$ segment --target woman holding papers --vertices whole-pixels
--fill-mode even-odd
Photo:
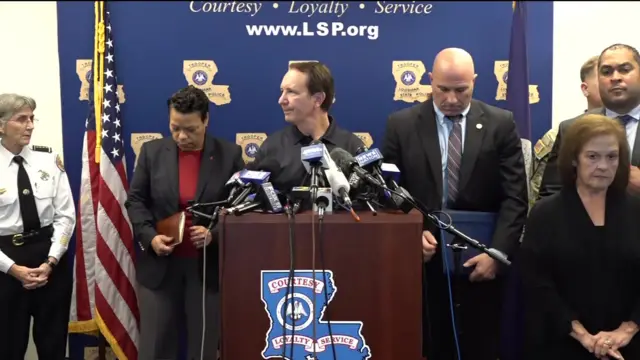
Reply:
[[[594,114],[581,117],[567,130],[559,155],[559,168],[564,186],[559,193],[538,201],[530,213],[523,241],[521,257],[525,288],[528,293],[527,344],[529,359],[640,359],[640,339],[637,335],[640,318],[640,219],[640,200],[627,193],[630,170],[630,152],[625,133],[618,121]]]
[[[126,206],[140,250],[136,263],[137,279],[140,285],[138,293],[141,322],[139,360],[177,359],[183,318],[187,327],[187,350],[189,359],[200,359],[203,342],[204,359],[216,359],[219,334],[218,247],[214,230],[212,235],[207,229],[212,220],[202,217],[193,217],[186,209],[192,201],[196,203],[209,203],[226,199],[225,181],[244,167],[240,146],[221,139],[208,136],[206,130],[209,120],[209,99],[202,90],[190,86],[177,92],[168,102],[171,137],[147,142],[142,147],[132,181]],[[196,211],[210,215],[213,211],[213,207],[197,207]],[[185,224],[181,227],[181,214],[185,215]],[[181,240],[178,233],[184,227]],[[206,311],[203,315],[203,300]]]

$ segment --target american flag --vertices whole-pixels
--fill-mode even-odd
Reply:
[[[74,285],[69,330],[78,333],[94,333],[98,331],[104,336],[116,356],[121,360],[138,360],[139,318],[135,279],[133,231],[124,206],[128,191],[122,116],[118,95],[114,45],[109,15],[103,2],[97,1],[96,7],[97,24],[104,24],[104,38],[96,31],[96,39],[102,39],[103,45],[97,41],[93,64],[92,86],[90,90],[89,113],[86,121],[83,148],[83,163],[79,198],[74,271]],[[103,47],[104,51],[96,50]]]
[[[527,33],[527,19],[528,15],[527,6],[527,1],[514,1],[512,6],[513,10],[510,44],[508,76],[507,81],[507,91],[506,98],[508,110],[512,111],[517,125],[517,129],[520,136],[522,138],[531,140],[531,120],[529,90],[529,77]]]

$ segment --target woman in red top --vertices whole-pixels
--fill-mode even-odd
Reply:
[[[236,172],[244,167],[240,146],[219,138],[208,136],[205,131],[209,123],[209,99],[201,89],[190,86],[175,93],[168,101],[170,130],[173,137],[149,141],[142,146],[132,181],[126,206],[141,251],[136,262],[137,279],[140,285],[138,295],[141,319],[139,360],[177,359],[181,325],[184,318],[187,330],[187,350],[189,359],[201,359],[201,347],[204,342],[204,359],[216,359],[219,335],[218,250],[215,227],[211,233],[206,230],[210,220],[187,214],[182,244],[172,245],[173,239],[157,233],[157,222],[184,211],[190,201],[201,203],[220,201],[226,199],[225,182]],[[203,288],[206,289],[205,303],[206,311],[202,315]],[[213,209],[201,209],[200,212],[211,213]],[[204,340],[202,336],[203,325],[206,329]],[[203,273],[206,281],[203,287]]]

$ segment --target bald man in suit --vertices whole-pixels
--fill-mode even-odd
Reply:
[[[462,49],[451,48],[441,51],[436,57],[430,77],[432,86],[432,98],[423,103],[391,114],[387,122],[383,153],[386,162],[397,164],[401,172],[401,185],[431,210],[447,209],[497,213],[497,222],[490,246],[512,258],[518,248],[528,208],[526,174],[521,144],[512,113],[472,99],[476,76],[472,56]],[[505,274],[497,261],[485,254],[470,258],[463,265],[471,273],[455,279],[459,292],[454,292],[454,302],[458,304],[457,311],[458,336],[462,359],[493,360],[498,359],[500,332],[500,315]],[[438,228],[425,218],[422,242],[426,273],[424,322],[425,354],[429,360],[453,360],[457,358],[452,324],[447,277],[443,269],[443,244]]]

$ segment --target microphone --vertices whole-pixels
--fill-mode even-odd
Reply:
[[[244,184],[240,189],[240,193],[236,196],[229,199],[228,204],[232,207],[237,206],[245,200],[249,194],[256,191],[257,187],[266,182],[269,181],[271,174],[278,173],[280,169],[280,164],[274,158],[269,158],[257,167],[263,170],[243,170],[239,175],[238,181],[242,182]]]
[[[229,194],[226,200],[226,203],[231,203],[236,194],[240,189],[246,185],[240,178],[240,176],[243,171],[239,171],[234,173],[225,184],[225,191],[229,190]]]
[[[356,174],[352,172],[349,176],[348,180],[349,182],[350,187],[353,192],[352,196],[356,195],[356,190],[360,188],[362,185],[363,180],[359,178]],[[362,153],[367,151],[369,149],[365,146],[361,146],[356,149],[356,155],[358,155]]]
[[[355,173],[358,177],[375,186],[381,188],[386,189],[386,185],[375,178],[368,172],[361,167],[358,163],[353,156],[343,149],[336,147],[331,152],[331,157],[338,167],[345,173]]]
[[[334,195],[341,200],[341,202],[349,208],[353,207],[352,206],[352,202],[348,195],[350,188],[349,183],[343,173],[336,166],[332,161],[332,165],[329,169],[325,170],[325,173],[331,189]]]
[[[232,214],[238,216],[256,209],[260,208],[268,213],[279,213],[283,211],[283,206],[278,196],[278,194],[270,182],[266,182],[259,185],[257,192],[254,197],[253,201],[248,201],[225,210],[226,214]]]
[[[315,201],[317,197],[318,187],[318,172],[325,172],[322,170],[329,168],[329,164],[327,159],[330,159],[327,152],[324,144],[316,140],[309,145],[301,148],[301,160],[306,170],[311,176],[310,191],[311,189],[311,200]]]
[[[390,199],[393,204],[396,208],[401,210],[405,213],[409,213],[413,208],[413,198],[408,192],[408,191],[397,184],[399,180],[400,175],[400,171],[395,164],[387,163],[383,163],[381,167],[384,177],[388,180],[391,185],[390,188],[395,191],[391,194]]]
[[[381,174],[382,172],[380,165],[383,161],[383,156],[379,149],[376,148],[372,149],[367,149],[365,146],[360,148],[366,151],[360,153],[355,156],[355,159],[362,168],[371,172],[374,177],[383,184],[385,184],[385,181]],[[384,190],[385,197],[388,198],[391,196],[391,192],[387,190]]]
[[[400,186],[396,183],[400,181],[400,171],[398,167],[394,164],[390,163],[382,163],[381,167],[382,173],[384,178],[388,179],[388,181],[391,185],[391,189],[394,190]]]

